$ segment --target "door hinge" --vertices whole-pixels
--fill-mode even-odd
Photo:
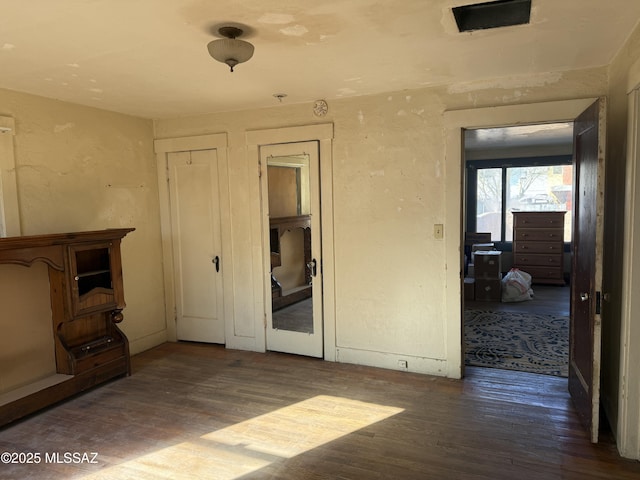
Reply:
[[[267,328],[267,315],[265,312],[264,317],[264,327],[266,331]]]
[[[258,177],[261,178],[262,174],[262,167],[261,160],[258,160]]]
[[[595,313],[599,315],[600,313],[601,315],[601,293],[600,291],[596,291],[596,292]]]

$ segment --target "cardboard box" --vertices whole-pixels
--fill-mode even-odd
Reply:
[[[468,301],[470,300],[474,300],[475,298],[475,279],[470,277],[465,277],[464,280],[464,299]]]
[[[475,301],[486,301],[501,302],[501,278],[491,279],[483,279],[475,278]]]
[[[476,251],[474,255],[474,262],[475,278],[495,279],[501,275],[502,270],[501,265],[501,251]]]
[[[473,258],[472,245],[476,244],[491,243],[491,233],[465,232],[464,255],[464,266],[465,276],[469,276],[467,268],[469,264],[473,264]]]
[[[466,232],[465,235],[465,246],[470,246],[477,243],[484,243],[491,242],[491,233]]]

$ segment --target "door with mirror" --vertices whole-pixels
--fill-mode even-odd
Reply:
[[[317,142],[298,143],[261,146],[263,230],[265,267],[266,342],[268,350],[318,357],[323,357],[321,243],[319,169],[319,154]]]

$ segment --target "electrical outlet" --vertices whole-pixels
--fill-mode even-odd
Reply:
[[[405,360],[398,360],[398,366],[400,369],[404,369],[404,370],[408,369],[408,362]]]
[[[443,239],[443,224],[435,224],[434,227],[434,238],[437,239]]]

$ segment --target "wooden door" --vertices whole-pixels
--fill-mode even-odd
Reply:
[[[270,350],[323,358],[323,313],[319,164],[319,147],[317,141],[265,146],[260,149],[262,180],[261,184],[262,192],[263,224],[266,337],[266,348]],[[283,249],[286,236],[298,236],[298,263],[301,269],[298,276],[302,281],[297,284],[293,284],[288,288],[277,288],[279,270],[277,255],[285,258],[286,251],[278,251],[278,242]],[[295,192],[290,202],[292,210],[282,207],[284,188],[269,188],[269,167],[274,174],[279,169],[296,170],[296,188],[288,189]],[[290,301],[282,302],[282,296],[288,297]],[[274,207],[271,214],[270,205]],[[308,294],[300,294],[306,290]],[[283,308],[277,307],[285,304]]]
[[[604,103],[602,100],[593,104],[574,121],[574,173],[575,177],[574,196],[574,210],[573,257],[571,291],[571,316],[569,370],[569,390],[581,419],[590,431],[592,443],[598,442],[600,386],[600,362],[601,328],[600,305],[602,270],[604,175]]]
[[[177,336],[178,340],[184,340],[224,344],[225,340],[223,310],[222,277],[224,266],[221,249],[220,232],[219,194],[216,149],[187,152],[169,153],[168,159],[171,212],[171,232],[172,236]]]

